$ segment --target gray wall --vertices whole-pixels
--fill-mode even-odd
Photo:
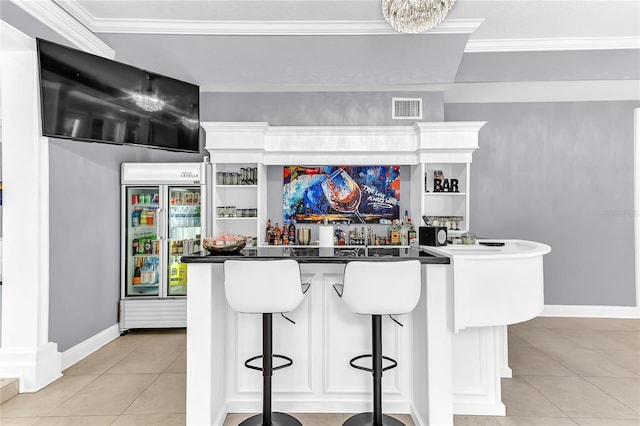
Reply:
[[[190,162],[203,160],[200,155],[177,153],[151,149],[50,139],[50,300],[49,340],[58,343],[58,351],[64,351],[104,330],[118,322],[118,302],[120,295],[120,163],[125,162]]]
[[[638,102],[569,102],[563,103],[461,104],[445,104],[446,121],[487,120],[480,133],[479,150],[474,154],[471,172],[471,231],[480,236],[528,239],[551,244],[552,252],[545,257],[545,304],[635,306],[633,188],[634,123],[632,110],[640,106]]]
[[[395,125],[411,125],[416,120],[392,120],[392,97],[422,98],[423,113],[421,121],[444,121],[443,92],[292,92],[290,93],[201,93],[201,121],[250,121],[267,122],[272,125],[378,125],[382,126]]]

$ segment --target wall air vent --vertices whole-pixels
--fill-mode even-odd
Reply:
[[[392,119],[422,119],[422,98],[393,98],[392,101],[393,102],[392,109]]]

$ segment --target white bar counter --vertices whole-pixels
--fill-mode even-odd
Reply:
[[[297,323],[292,324],[278,316],[274,318],[274,352],[293,357],[293,366],[275,372],[273,378],[273,410],[293,413],[316,412],[358,412],[371,410],[371,374],[350,368],[348,360],[356,355],[370,352],[370,318],[348,312],[332,289],[332,283],[341,282],[345,263],[354,260],[390,261],[417,257],[422,263],[422,285],[420,302],[413,313],[396,317],[405,326],[401,327],[387,318],[383,321],[383,353],[398,360],[398,368],[386,371],[383,377],[383,412],[411,414],[417,425],[453,425],[453,414],[505,414],[500,398],[500,381],[505,344],[502,334],[508,324],[532,318],[542,310],[542,299],[537,297],[526,311],[530,318],[492,317],[482,325],[475,325],[482,317],[482,312],[492,316],[496,298],[513,305],[502,296],[503,287],[489,287],[485,298],[478,300],[482,304],[489,302],[486,308],[475,306],[475,314],[464,320],[458,320],[456,298],[464,300],[465,286],[473,282],[473,270],[488,261],[496,268],[509,270],[509,266],[499,265],[516,259],[539,258],[540,271],[524,285],[534,293],[542,292],[542,256],[551,249],[542,244],[507,240],[501,250],[483,251],[481,256],[465,252],[455,253],[456,247],[421,247],[420,251],[399,249],[392,258],[383,250],[365,257],[346,257],[331,249],[308,248],[306,252],[282,248],[259,248],[264,259],[288,257],[299,260],[303,281],[312,283],[300,307],[287,315]],[[222,425],[228,412],[260,412],[262,374],[244,368],[244,360],[261,352],[261,316],[236,313],[227,306],[224,293],[223,256],[183,256],[188,266],[189,295],[187,299],[187,425]],[[476,256],[480,261],[465,266],[466,258],[457,256]],[[514,275],[511,268],[512,285],[517,285],[524,277]],[[456,274],[463,278],[457,292]],[[477,286],[486,286],[485,281],[478,281]],[[514,305],[524,303],[519,298]]]

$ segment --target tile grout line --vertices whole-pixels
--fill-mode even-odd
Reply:
[[[527,380],[526,379],[527,376],[516,376],[519,377],[526,382],[528,386],[529,386],[537,393],[543,398],[548,401],[551,405],[557,408],[560,412],[564,414],[565,418],[570,418],[570,416],[556,404],[552,401],[537,388],[531,383]],[[547,377],[551,378],[558,377],[574,377],[572,376],[550,376],[546,375],[544,376],[533,376],[536,377]]]
[[[598,386],[598,384],[593,382],[589,380],[589,376],[585,377],[582,378],[585,380],[618,402],[625,406],[629,408],[633,411],[639,414],[640,414],[640,411],[637,409],[628,405],[628,404],[623,401],[622,401],[602,387]],[[634,379],[634,377],[606,377],[606,376],[603,378],[620,379]],[[601,378],[601,376],[592,376],[590,377],[597,378]]]

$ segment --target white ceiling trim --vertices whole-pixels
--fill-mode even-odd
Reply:
[[[389,24],[382,20],[372,21],[358,21],[348,20],[340,21],[330,20],[249,21],[240,20],[230,21],[203,21],[181,20],[145,19],[104,19],[96,18],[76,1],[58,2],[61,7],[95,33],[132,33],[198,35],[361,35],[384,34],[400,34],[391,28]],[[439,26],[423,34],[470,34],[477,29],[484,20],[480,19],[454,19],[444,21]]]
[[[15,4],[26,12],[46,25],[79,48],[85,51],[112,59],[115,57],[115,51],[84,26],[50,0],[10,0]]]
[[[93,19],[85,24],[96,33],[133,33],[156,34],[205,35],[372,35],[376,34],[395,35],[401,34],[394,30],[385,21],[313,21],[309,20],[297,21],[198,21],[176,20],[119,20]],[[483,21],[482,19],[447,20],[437,27],[422,34],[428,35],[435,34],[470,34],[477,29]]]
[[[539,38],[486,40],[477,40],[471,39],[467,42],[465,53],[511,52],[520,51],[554,51],[577,50],[597,50],[640,49],[640,36],[630,36],[626,37],[586,37],[564,38]]]

